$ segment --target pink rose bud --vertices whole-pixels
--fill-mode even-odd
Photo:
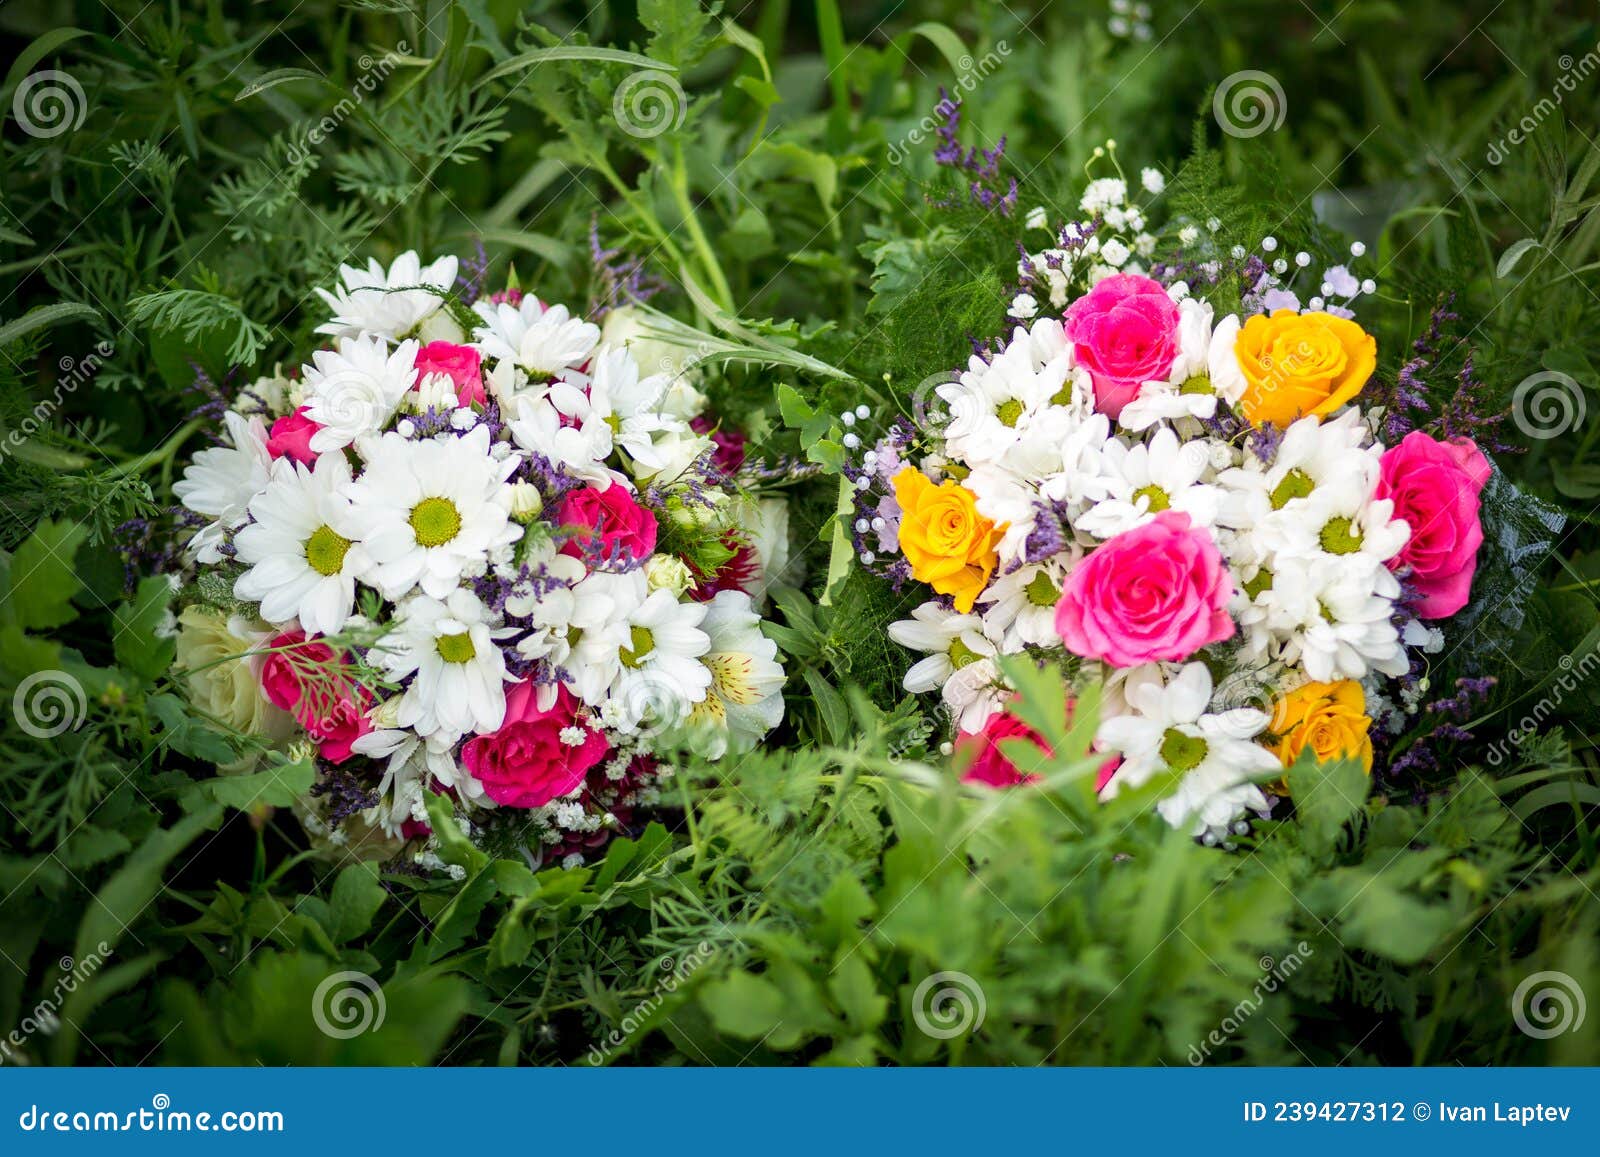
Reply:
[[[308,466],[314,466],[318,456],[310,447],[311,439],[322,427],[307,416],[307,407],[301,406],[291,414],[277,419],[272,424],[266,446],[273,460],[285,456]]]
[[[480,353],[472,347],[443,341],[432,341],[418,351],[414,364],[419,373],[419,381],[429,375],[444,375],[452,380],[458,402],[461,406],[485,404],[486,396],[481,371]]]

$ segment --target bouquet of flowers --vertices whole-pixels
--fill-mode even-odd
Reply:
[[[1247,830],[1249,815],[1269,815],[1285,770],[1304,754],[1374,763],[1374,740],[1401,729],[1425,688],[1423,655],[1442,649],[1439,621],[1467,605],[1481,542],[1480,495],[1493,469],[1464,422],[1439,424],[1439,436],[1411,427],[1402,407],[1369,405],[1377,348],[1352,308],[1376,288],[1337,264],[1303,303],[1295,279],[1309,276],[1310,255],[1281,256],[1271,236],[1254,252],[1216,252],[1214,220],[1169,230],[1193,259],[1143,265],[1158,245],[1121,175],[1091,182],[1081,205],[1086,217],[1054,232],[1049,247],[1023,255],[1009,315],[1020,323],[1006,340],[973,355],[965,370],[929,379],[906,417],[869,437],[847,433],[855,547],[862,565],[900,584],[921,583],[928,597],[889,635],[923,657],[904,673],[907,691],[942,695],[970,779],[1004,786],[1024,778],[1000,750],[1000,740],[1021,735],[1044,743],[1007,710],[1010,695],[998,658],[1021,653],[1105,685],[1096,745],[1108,755],[1097,784],[1103,795],[1156,782],[1167,822],[1213,843]],[[1160,194],[1161,175],[1145,171],[1143,193]],[[1230,300],[1238,311],[1220,315],[1211,298]]]
[[[211,406],[221,444],[198,453],[175,490],[188,526],[178,657],[196,704],[239,730],[314,759],[317,780],[297,810],[312,835],[391,859],[408,843],[413,863],[439,867],[433,827],[445,818],[485,845],[572,865],[629,823],[634,809],[654,802],[672,768],[655,757],[658,737],[668,730],[712,758],[752,747],[782,718],[784,671],[758,617],[767,581],[786,558],[782,501],[761,500],[739,481],[743,445],[704,416],[705,399],[686,376],[644,373],[629,347],[623,310],[606,317],[607,328],[514,287],[484,298],[458,286],[456,258],[425,264],[408,252],[385,267],[342,268],[339,288],[318,291],[333,315],[318,331],[329,339],[298,372],[264,378]]]

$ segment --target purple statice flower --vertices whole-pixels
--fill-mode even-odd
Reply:
[[[589,313],[591,320],[598,321],[613,309],[629,302],[644,302],[665,288],[661,281],[646,272],[643,259],[626,256],[621,248],[604,248],[600,241],[597,214],[591,216],[589,239],[591,263],[598,291],[592,297]]]
[[[962,116],[960,100],[952,99],[942,86],[939,91],[940,99],[933,110],[939,122],[936,128],[938,139],[933,156],[938,165],[968,176],[967,193],[972,202],[989,211],[997,210],[1004,216],[1010,216],[1015,209],[1019,187],[1012,177],[1001,187],[1000,169],[1007,143],[1004,134],[993,147],[964,149],[958,139]],[[960,199],[953,196],[934,203],[937,208],[950,208]]]
[[[474,238],[475,256],[462,263],[456,281],[459,288],[459,297],[462,303],[470,306],[481,296],[485,288],[490,260],[481,238]]]
[[[223,445],[223,440],[220,431],[223,424],[223,417],[231,405],[232,400],[222,387],[215,383],[202,367],[191,360],[190,366],[195,376],[193,381],[184,392],[197,394],[202,399],[186,416],[187,420],[203,419],[213,427],[203,430],[204,435],[215,445]]]
[[[378,792],[363,786],[351,771],[341,767],[325,767],[320,780],[311,787],[311,794],[315,797],[327,796],[328,800],[326,820],[330,829],[335,829],[347,819],[359,812],[376,806],[381,798]]]

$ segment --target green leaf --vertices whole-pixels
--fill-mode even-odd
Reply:
[[[189,815],[167,828],[154,831],[129,857],[84,908],[76,937],[74,957],[79,961],[108,957],[129,933],[129,928],[161,893],[166,866],[202,833],[218,825],[222,811],[212,804]],[[92,981],[71,993],[63,1008],[63,1028],[55,1043],[56,1056],[64,1063],[71,1062],[78,1032],[104,992],[102,979],[100,986]]]
[[[118,606],[114,613],[113,652],[120,666],[153,683],[172,667],[175,651],[175,641],[157,634],[166,619],[167,609],[174,593],[172,585],[164,575],[146,577],[140,582],[133,599]]]
[[[175,752],[219,766],[231,762],[236,754],[225,738],[202,721],[190,716],[183,700],[171,694],[160,694],[148,698],[147,706],[164,728],[158,738]]]
[[[1370,778],[1359,761],[1347,760],[1319,763],[1308,748],[1285,775],[1308,851],[1319,857],[1331,854],[1337,846],[1347,823],[1361,811],[1371,785]]]
[[[852,1029],[863,1032],[876,1028],[883,1020],[887,1012],[889,1002],[887,997],[878,991],[874,975],[859,952],[844,958],[836,967],[828,982],[828,987]]]
[[[260,93],[289,82],[309,80],[337,91],[337,87],[324,75],[304,68],[294,67],[286,67],[273,70],[257,78],[243,87],[235,98],[235,102],[243,101]]]
[[[70,601],[83,588],[74,568],[75,553],[87,537],[87,529],[79,524],[62,521],[44,521],[16,550],[10,565],[10,607],[17,623],[25,629],[42,630],[61,626],[78,618],[78,613]]]
[[[485,83],[547,63],[561,61],[581,61],[626,64],[638,69],[654,69],[669,72],[678,71],[674,65],[648,56],[621,50],[593,46],[564,45],[534,50],[517,55],[496,66],[483,76],[478,83]]]
[[[336,878],[331,895],[329,932],[336,943],[344,943],[354,939],[366,932],[387,898],[387,894],[380,881],[377,867],[369,863],[357,863],[343,869]]]
[[[36,307],[19,319],[0,325],[0,348],[5,346],[38,329],[78,320],[97,321],[101,319],[99,311],[85,304],[73,302],[67,302]]]
[[[315,781],[315,767],[310,761],[302,762],[285,762],[254,773],[239,775],[226,775],[204,781],[201,785],[210,797],[222,805],[246,812],[260,806],[288,807],[308,792]]]
[[[745,1039],[755,1040],[763,1038],[783,1019],[786,1005],[781,990],[765,979],[737,970],[724,979],[707,984],[701,991],[700,1002],[719,1031]]]

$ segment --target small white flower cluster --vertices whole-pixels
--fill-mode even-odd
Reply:
[[[355,785],[362,824],[392,839],[426,828],[428,795],[446,793],[467,816],[498,807],[528,809],[535,837],[552,846],[617,824],[614,811],[654,799],[653,736],[686,726],[712,756],[753,746],[782,718],[784,672],[757,614],[767,568],[782,561],[784,514],[711,470],[712,440],[691,428],[705,401],[691,380],[642,373],[629,344],[631,317],[614,310],[607,329],[515,288],[468,308],[451,298],[457,260],[424,263],[408,252],[387,267],[342,268],[339,288],[319,291],[334,316],[318,330],[330,338],[298,375],[260,379],[224,414],[222,445],[199,453],[174,492],[198,526],[187,545],[192,564],[221,572],[254,622],[236,631],[266,640],[251,659],[263,696],[316,744],[321,767]],[[679,554],[660,549],[669,534]]]
[[[1152,39],[1154,30],[1151,22],[1153,14],[1151,4],[1132,0],[1111,0],[1107,29],[1113,37],[1144,42]]]
[[[1117,175],[1091,179],[1080,199],[1079,208],[1085,219],[1068,223],[1055,232],[1055,244],[1028,254],[1018,262],[1019,291],[1013,298],[1007,314],[1016,321],[1027,322],[1045,312],[1060,312],[1070,299],[1105,277],[1121,272],[1140,273],[1146,269],[1143,263],[1153,255],[1157,242],[1150,217],[1152,203],[1166,188],[1165,176],[1156,168],[1143,169],[1138,183],[1145,199],[1130,198],[1129,182],[1117,168]],[[1051,226],[1046,208],[1036,205],[1024,220],[1029,231],[1051,231]],[[1093,150],[1094,161],[1109,157],[1115,167],[1115,140]]]

